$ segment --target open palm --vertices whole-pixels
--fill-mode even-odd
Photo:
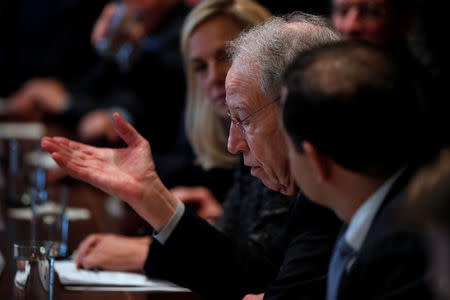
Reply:
[[[101,189],[107,193],[114,195],[127,202],[135,203],[141,201],[144,185],[150,185],[157,177],[150,149],[149,143],[129,124],[116,112],[113,116],[115,128],[128,147],[120,149],[102,148],[98,148],[79,143],[62,137],[43,138],[42,143],[42,148],[51,153],[54,160],[72,176],[83,181],[85,181]]]

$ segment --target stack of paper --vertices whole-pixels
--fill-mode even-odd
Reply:
[[[173,283],[164,280],[148,279],[145,275],[136,273],[109,271],[94,271],[79,269],[77,269],[74,261],[55,261],[54,267],[57,274],[62,285],[66,286],[67,289],[78,290],[100,290],[109,291],[113,290],[128,291],[160,291],[183,292],[190,291],[190,290],[179,286]]]

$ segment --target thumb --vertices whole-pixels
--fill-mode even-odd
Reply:
[[[125,142],[126,144],[130,146],[134,146],[142,142],[144,139],[136,130],[136,129],[127,122],[124,119],[119,113],[115,112],[112,116],[115,129],[119,135]]]

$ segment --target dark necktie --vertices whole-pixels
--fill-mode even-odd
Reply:
[[[337,300],[338,293],[339,289],[340,281],[350,260],[355,256],[356,252],[345,240],[345,235],[341,235],[334,249],[328,272],[327,295],[327,300]]]

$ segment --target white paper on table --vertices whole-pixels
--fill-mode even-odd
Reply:
[[[74,261],[55,261],[54,266],[56,272],[62,285],[69,286],[65,288],[75,290],[120,291],[128,290],[127,291],[173,291],[185,292],[190,290],[179,286],[173,283],[167,281],[147,278],[145,275],[136,273],[111,271],[94,271],[77,269]]]
[[[65,211],[67,215],[69,221],[87,220],[91,218],[91,213],[87,208],[82,208],[68,207]],[[8,216],[11,218],[23,220],[32,220],[32,211],[30,207],[26,207],[24,208],[12,208],[8,209]],[[57,213],[61,210],[57,207],[50,207],[51,203],[46,209],[47,212],[53,212]]]
[[[77,291],[115,291],[136,292],[151,292],[149,291],[156,292],[190,292],[190,290],[186,288],[179,287],[165,286],[157,285],[159,286],[153,285],[155,286],[137,286],[139,287],[131,286],[65,286],[64,288],[68,290]]]
[[[38,167],[48,170],[54,169],[58,167],[57,163],[55,162],[50,153],[42,151],[43,150],[36,150],[26,153],[24,159],[27,164],[31,166]]]
[[[44,124],[39,122],[2,122],[0,125],[0,138],[7,139],[20,139],[39,140],[45,135],[46,129]]]

